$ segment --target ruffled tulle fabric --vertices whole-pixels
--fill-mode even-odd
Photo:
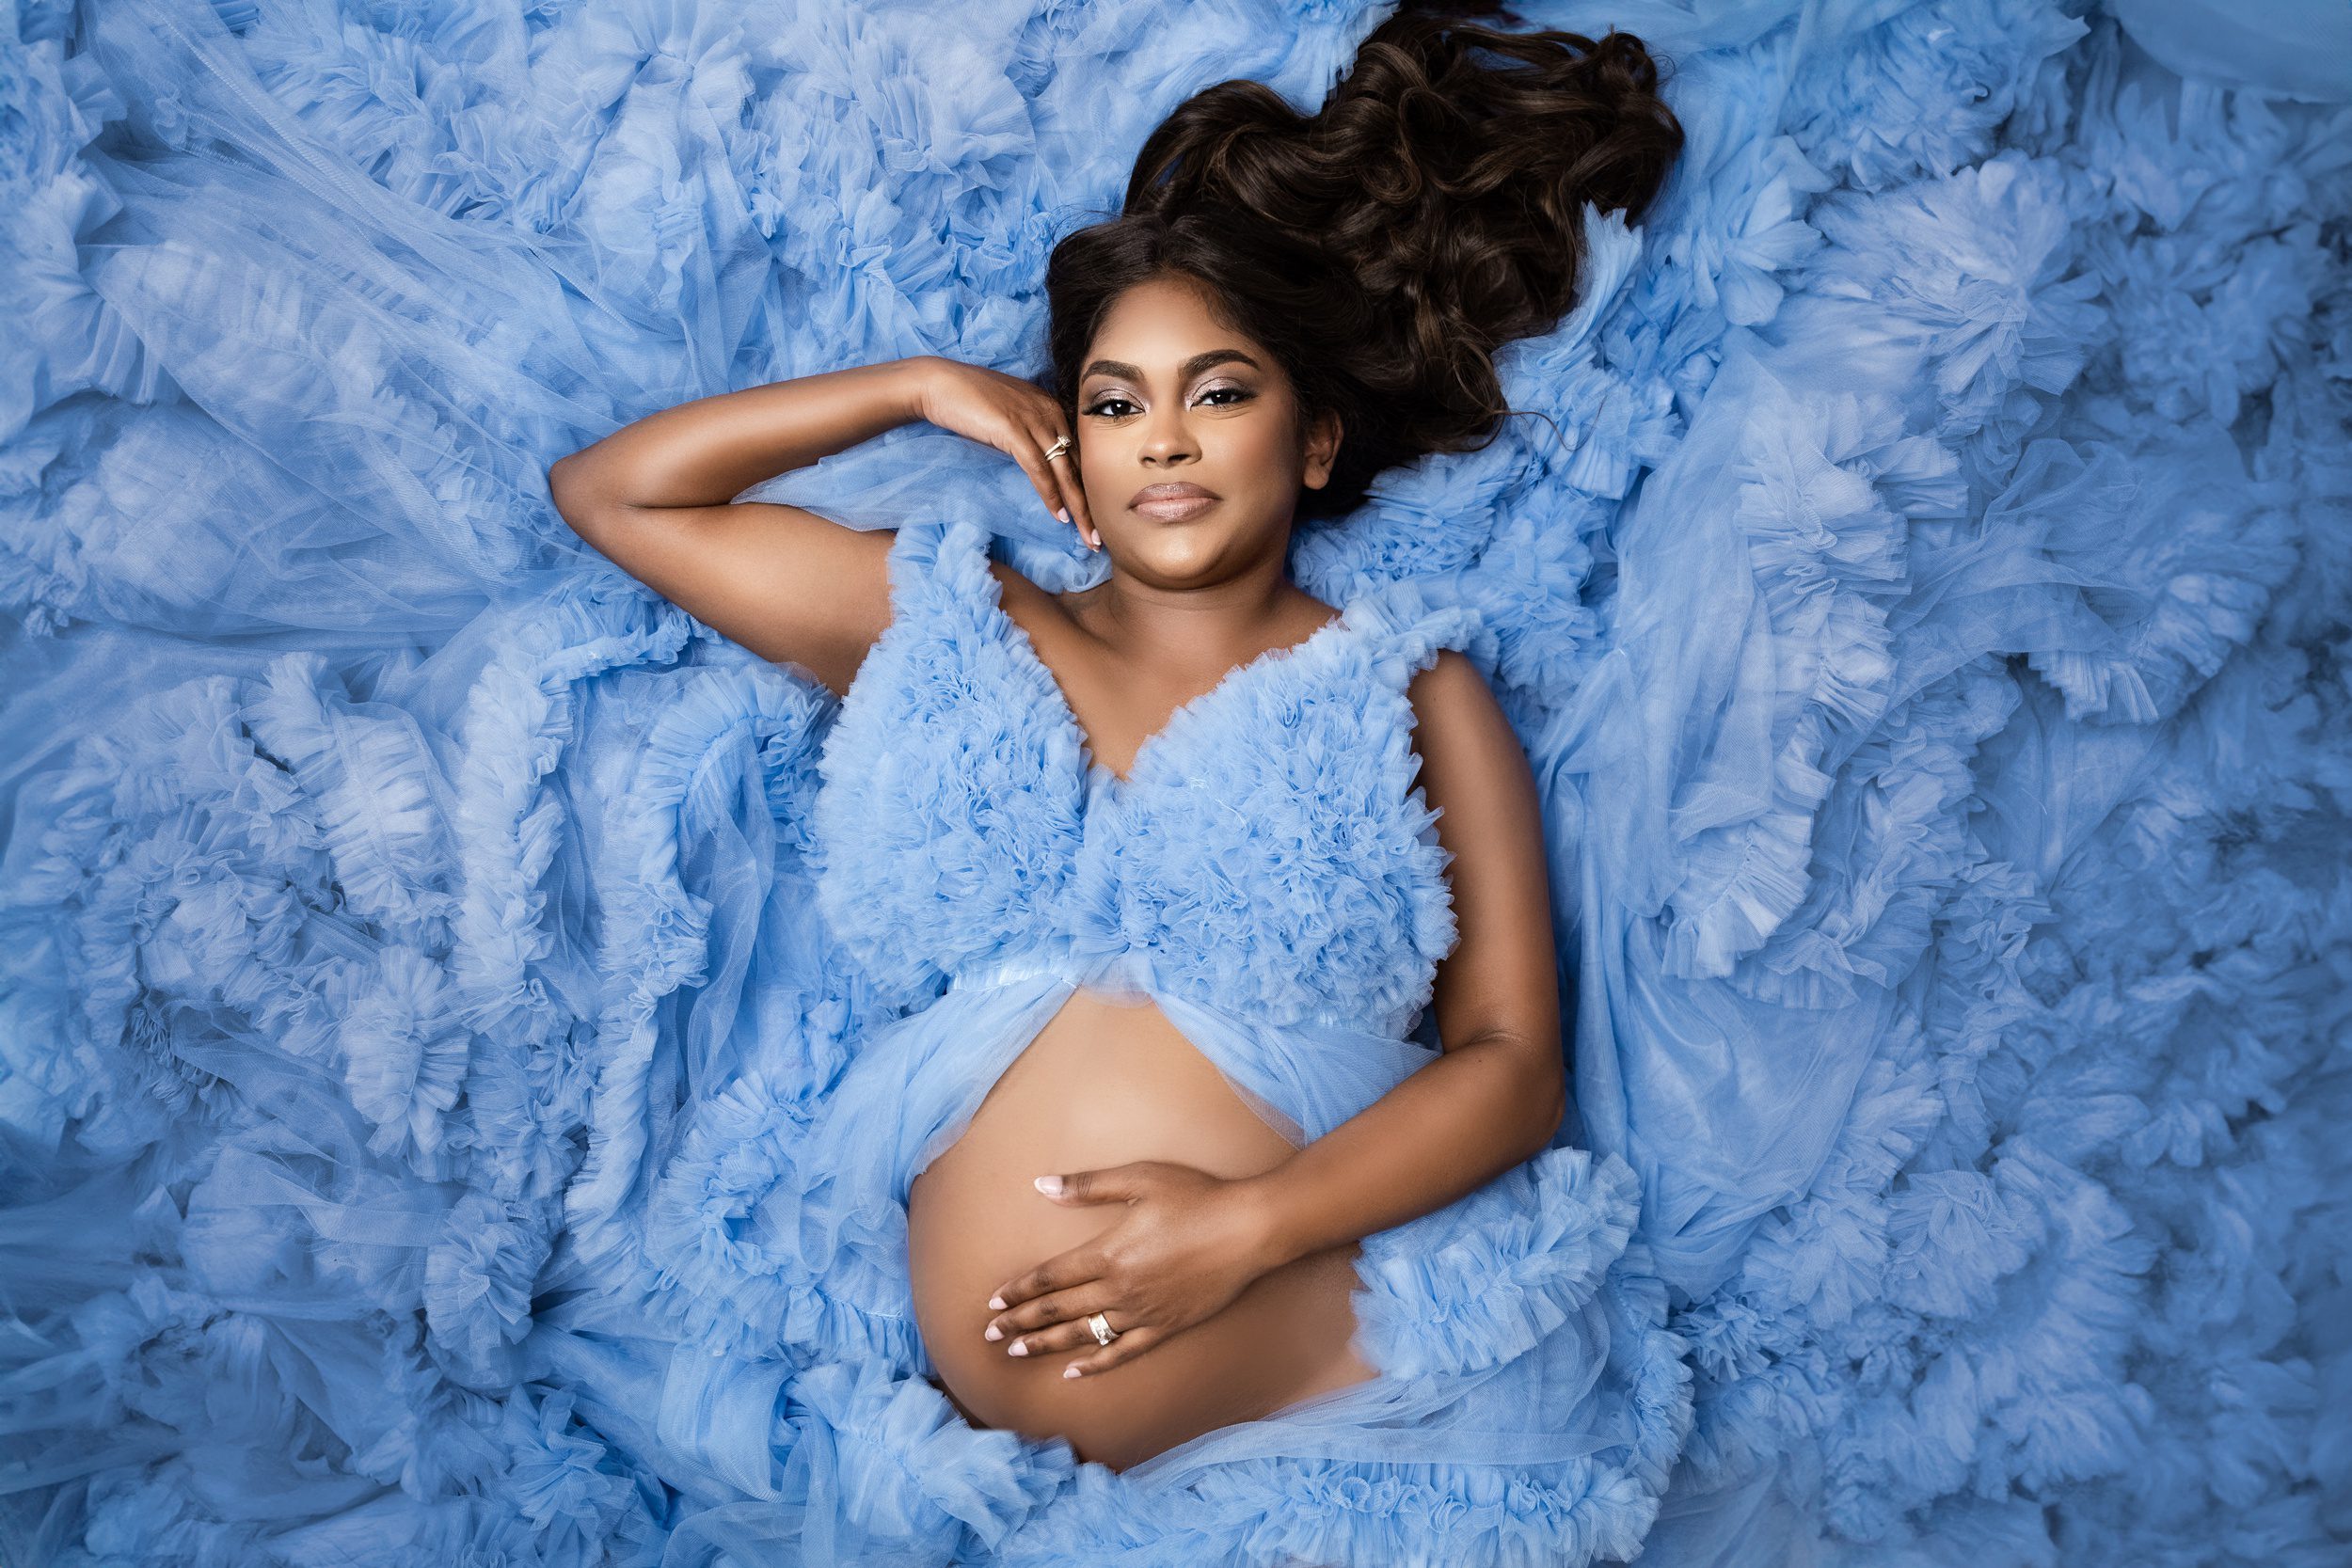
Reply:
[[[1457,1454],[1343,1457],[1240,1451],[1235,1430],[1119,1477],[956,1419],[890,1311],[886,1207],[805,1212],[813,1153],[864,1050],[983,1004],[854,962],[818,911],[811,820],[835,703],[798,673],[758,662],[603,564],[548,503],[546,465],[634,417],[729,388],[921,352],[1032,369],[1044,261],[1061,232],[1116,206],[1134,148],[1191,90],[1242,75],[1311,106],[1383,10],[1366,4],[696,8],[661,0],[518,8],[114,1],[16,7],[0,56],[0,1559],[45,1565],[1336,1562],[1627,1560],[1654,1565],[2330,1562],[2352,1536],[2347,1022],[2352,329],[2344,252],[2352,131],[2328,7],[2212,8],[2190,0],[1521,4],[1530,24],[1635,31],[1664,56],[1690,149],[1640,227],[1593,213],[1574,313],[1499,356],[1511,417],[1491,447],[1391,472],[1357,515],[1295,540],[1295,579],[1333,605],[1388,591],[1478,615],[1451,635],[1494,685],[1539,783],[1573,1025],[1576,1111],[1558,1146],[1454,1219],[1470,1248],[1366,1246],[1359,1318],[1403,1389],[1455,1389],[1457,1430],[1514,1431],[1476,1403],[1507,1391],[1598,1447],[1466,1472]],[[1053,588],[1100,574],[1000,454],[912,425],[757,488],[864,528],[961,521]],[[1443,1411],[1391,1410],[1405,1442]]]
[[[1156,1005],[1251,1108],[1295,1146],[1327,1135],[1439,1054],[1412,1037],[1455,930],[1433,814],[1417,786],[1407,687],[1445,648],[1479,640],[1482,615],[1403,583],[1372,586],[1306,641],[1241,666],[1149,737],[1123,777],[1095,760],[1053,676],[1000,604],[986,531],[960,522],[902,525],[888,556],[894,618],[845,696],[819,761],[813,863],[818,904],[846,958],[916,1002],[864,1040],[746,1224],[793,1291],[819,1304],[796,1354],[909,1383],[932,1371],[914,1319],[906,1207],[914,1179],[961,1137],[992,1087],[1079,988]],[[1621,1159],[1554,1147],[1455,1202],[1364,1239],[1357,1262],[1356,1352],[1378,1372],[1370,1384],[1208,1433],[1124,1472],[1116,1488],[1082,1481],[1066,1441],[1035,1444],[1034,1464],[1062,1460],[1072,1481],[991,1551],[1009,1562],[1391,1560],[1503,1563],[1633,1550],[1692,1415],[1683,1354],[1629,1244],[1638,1211],[1635,1177]],[[809,1495],[882,1552],[869,1491]]]
[[[644,1372],[645,1402],[692,1407],[676,1441],[741,1440],[744,1401],[800,1427],[781,1464],[819,1444],[857,1474],[824,1468],[792,1483],[801,1507],[882,1560],[952,1560],[922,1554],[979,1549],[1010,1563],[1386,1560],[1519,1563],[1635,1549],[1690,1420],[1690,1374],[1647,1261],[1630,1242],[1638,1200],[1624,1162],[1559,1147],[1458,1202],[1365,1241],[1359,1266],[1357,1346],[1381,1378],[1198,1438],[1117,1475],[1075,1461],[1068,1444],[972,1430],[951,1412],[914,1327],[904,1206],[914,1177],[960,1135],[991,1085],[1085,979],[1114,989],[1150,989],[1136,964],[1112,973],[1030,963],[972,978],[867,1037],[737,1228],[771,1266],[774,1292],[802,1307],[782,1325],[792,1366],[680,1344],[658,1375]],[[1260,1063],[1284,1063],[1288,1032],[1170,998],[1168,1015],[1237,1086],[1255,1082],[1311,1137],[1359,1110],[1427,1057],[1420,1047],[1400,1048],[1322,1111],[1281,1098]],[[616,1338],[649,1366],[668,1350],[647,1328],[542,1315],[526,1350],[551,1369],[590,1368]],[[707,1461],[723,1473],[769,1473],[765,1446]],[[1378,1061],[1377,1039],[1364,1038],[1357,1059]]]
[[[1477,641],[1485,624],[1473,606],[1434,603],[1410,584],[1374,585],[1306,640],[1254,658],[1177,710],[1143,743],[1123,777],[1095,757],[1057,681],[1001,602],[988,531],[972,523],[923,521],[901,526],[888,554],[893,621],[866,658],[824,744],[813,816],[818,901],[830,927],[865,971],[910,1006],[959,974],[1029,955],[1047,940],[1107,961],[1148,951],[1158,988],[1213,1007],[1237,1008],[1293,1024],[1337,1019],[1372,1033],[1408,1031],[1430,1005],[1436,966],[1457,941],[1445,849],[1416,776],[1409,683],[1448,645]]]

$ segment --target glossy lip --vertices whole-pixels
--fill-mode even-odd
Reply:
[[[1190,482],[1170,482],[1146,486],[1131,499],[1129,509],[1168,521],[1187,517],[1205,510],[1218,499],[1215,493]]]

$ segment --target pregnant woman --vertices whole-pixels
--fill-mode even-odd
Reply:
[[[989,1545],[992,1561],[1580,1562],[1637,1548],[1688,1410],[1673,1343],[1611,1275],[1635,1214],[1630,1172],[1556,1143],[1565,1106],[1555,950],[1536,786],[1510,723],[1469,652],[1484,630],[1475,609],[1400,579],[1325,603],[1289,580],[1293,531],[1356,508],[1381,469],[1489,436],[1503,410],[1492,350],[1555,323],[1572,301],[1583,202],[1639,212],[1680,144],[1638,40],[1493,30],[1405,13],[1379,27],[1320,114],[1303,119],[1263,85],[1228,82],[1188,101],[1144,145],[1120,215],[1065,238],[1051,258],[1046,384],[931,355],[796,379],[666,409],[559,462],[550,482],[562,512],[600,552],[710,626],[840,694],[810,827],[825,926],[887,1000],[756,1222],[807,1294],[800,1399],[813,1408],[901,1411],[903,1450],[831,1493],[832,1530],[886,1531],[892,1484],[937,1497],[1029,1487],[1037,1506]],[[918,418],[1007,453],[1102,575],[1086,589],[1052,593],[997,558],[985,527],[959,519],[859,531],[790,506],[731,501],[750,486]],[[977,1436],[942,1448],[921,1412]]]

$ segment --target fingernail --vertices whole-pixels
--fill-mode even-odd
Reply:
[[[1025,1356],[1028,1354],[1028,1348],[1024,1340],[1015,1340],[1009,1348],[1009,1354],[1014,1356]]]
[[[984,1338],[992,1342],[1001,1339],[1003,1336],[1002,1330],[993,1323],[986,1327],[984,1334]]]
[[[1007,1302],[999,1295],[992,1295],[988,1303],[990,1310],[1002,1311],[1007,1309]]]
[[[1077,1365],[1073,1364],[1065,1368],[1062,1375],[1066,1379],[1078,1377],[1082,1375],[1081,1370]]]
[[[1065,508],[1057,508],[1057,517],[1066,524],[1071,521],[1069,511]]]
[[[1036,1177],[1034,1183],[1038,1190],[1049,1196],[1058,1196],[1062,1189],[1062,1179],[1057,1175]]]

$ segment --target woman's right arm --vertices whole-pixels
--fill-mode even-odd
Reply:
[[[999,447],[1021,463],[1051,510],[1068,503],[1075,520],[1085,520],[1073,465],[1066,455],[1047,464],[1041,453],[1062,421],[1053,399],[1031,383],[938,356],[923,356],[810,375],[699,399],[651,414],[554,463],[547,478],[555,507],[584,541],[633,577],[720,633],[763,657],[802,668],[842,694],[891,617],[886,562],[894,532],[849,528],[795,506],[731,499],[765,480],[797,469],[919,418]]]

